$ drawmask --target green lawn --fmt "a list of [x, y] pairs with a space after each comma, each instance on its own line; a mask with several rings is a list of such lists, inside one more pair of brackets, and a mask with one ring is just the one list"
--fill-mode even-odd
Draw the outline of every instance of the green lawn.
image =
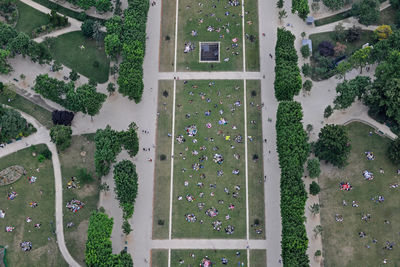
[[[14, 183], [9, 185], [0, 187], [2, 198], [0, 205], [0, 209], [5, 210], [6, 214], [5, 218], [0, 220], [0, 245], [7, 246], [7, 256], [8, 266], [43, 266], [43, 262], [48, 266], [67, 266], [67, 265], [58, 249], [56, 241], [55, 228], [55, 197], [54, 176], [52, 163], [49, 159], [39, 164], [37, 157], [32, 157], [32, 151], [28, 148], [9, 155], [0, 159], [0, 170], [16, 164], [23, 166], [27, 172], [27, 175], [22, 177]], [[25, 252], [20, 249], [19, 244], [24, 241], [30, 241], [33, 249], [29, 252]], [[13, 200], [7, 200], [7, 194], [13, 191], [17, 192], [18, 196]], [[37, 183], [30, 184], [26, 178], [30, 176], [37, 176]], [[15, 227], [14, 231], [9, 233], [5, 232], [5, 226], [11, 226]], [[32, 208], [28, 205], [31, 201], [35, 201], [39, 204], [36, 208]], [[45, 145], [38, 145], [35, 150], [40, 153], [45, 147]], [[32, 217], [32, 222], [26, 223], [26, 217]], [[38, 223], [42, 224], [39, 230], [33, 226]]]
[[245, 34], [247, 34], [245, 45], [246, 45], [246, 71], [260, 71], [260, 60], [259, 35], [258, 28], [259, 30], [258, 17], [258, 0], [246, 0], [245, 5]]
[[[86, 168], [93, 176], [94, 172], [94, 142], [88, 138], [81, 136], [72, 136], [72, 145], [70, 147], [60, 154], [60, 161], [62, 168], [63, 194], [63, 201], [64, 227], [65, 239], [68, 250], [77, 262], [84, 266], [84, 254], [87, 237], [88, 222], [91, 212], [97, 208], [99, 196], [98, 186], [100, 182], [95, 176], [91, 182], [84, 183], [77, 174], [79, 168]], [[82, 201], [85, 205], [82, 209], [75, 213], [65, 208], [66, 203], [72, 199], [76, 199]], [[67, 183], [70, 181], [72, 176], [77, 177], [80, 182], [80, 187], [76, 189], [67, 189]], [[68, 222], [72, 222], [76, 225], [69, 229], [65, 226]], [[87, 153], [84, 157], [80, 154], [83, 150]]]
[[266, 250], [250, 250], [250, 266], [253, 267], [265, 267], [266, 265]]
[[[181, 266], [179, 262], [183, 259], [184, 263], [182, 266], [199, 266], [203, 259], [207, 257], [213, 264], [213, 266], [224, 266], [228, 267], [243, 266], [247, 266], [247, 252], [244, 250], [171, 250], [171, 266]], [[225, 266], [222, 263], [222, 258], [227, 258], [228, 262]], [[237, 256], [236, 254], [237, 252], [241, 253]]]
[[[173, 81], [159, 81], [158, 100], [158, 109], [159, 114], [157, 122], [157, 129], [156, 138], [157, 142], [156, 147], [155, 172], [154, 194], [153, 213], [153, 239], [168, 239], [169, 235], [170, 190], [170, 169], [171, 163], [170, 159], [171, 151], [171, 137], [168, 137], [168, 133], [172, 133], [172, 114], [173, 92]], [[169, 94], [166, 96], [163, 95], [165, 91]], [[162, 159], [161, 155], [165, 155], [165, 159], [161, 160]]]
[[[320, 200], [322, 205], [321, 212], [321, 222], [323, 229], [322, 235], [325, 266], [384, 266], [383, 260], [387, 259], [390, 266], [397, 266], [400, 261], [400, 254], [397, 247], [400, 243], [400, 215], [399, 208], [400, 198], [398, 188], [390, 188], [390, 184], [399, 183], [398, 166], [391, 164], [387, 157], [387, 149], [390, 144], [388, 139], [373, 133], [371, 137], [368, 133], [374, 129], [360, 123], [352, 123], [345, 128], [348, 128], [352, 148], [347, 167], [343, 169], [325, 167], [319, 181], [321, 187]], [[339, 182], [350, 182], [353, 187], [352, 191], [339, 191]], [[362, 173], [366, 169], [375, 175], [373, 180], [368, 181], [363, 178]], [[393, 250], [382, 249], [387, 241], [396, 243]], [[370, 161], [366, 159], [365, 151], [372, 151], [376, 159]], [[367, 222], [361, 220], [362, 214], [370, 214], [372, 218]], [[335, 222], [335, 213], [343, 216], [343, 222]], [[380, 203], [373, 201], [378, 195], [385, 198], [384, 202]], [[359, 201], [359, 207], [352, 207], [352, 201]], [[362, 231], [366, 233], [366, 237], [360, 238], [358, 233]], [[342, 205], [343, 200], [347, 201], [347, 206]], [[377, 239], [377, 244], [372, 243], [372, 239]], [[385, 224], [384, 220], [388, 220], [391, 224]], [[380, 173], [380, 168], [384, 170], [384, 174]]]
[[[177, 46], [177, 69], [180, 71], [200, 71], [243, 70], [242, 23], [241, 12], [242, 8], [240, 5], [235, 7], [231, 6], [225, 1], [203, 1], [201, 6], [196, 2], [189, 0], [181, 0], [179, 3], [178, 41]], [[200, 52], [199, 42], [220, 42], [220, 62], [210, 63], [199, 63], [199, 50]], [[189, 53], [184, 53], [185, 43], [191, 42], [195, 49]], [[192, 36], [192, 31], [197, 31], [197, 36]], [[211, 32], [206, 29], [210, 26], [214, 29]], [[236, 48], [231, 46], [235, 44], [239, 44]], [[223, 61], [229, 58], [228, 62]], [[236, 43], [232, 41], [236, 38]], [[229, 11], [228, 15], [224, 14]], [[232, 54], [237, 52], [238, 55]]]
[[168, 250], [164, 249], [154, 249], [152, 250], [151, 251], [151, 266], [154, 267], [168, 267]]
[[[105, 53], [103, 41], [97, 45], [95, 40], [89, 39], [82, 35], [81, 31], [75, 31], [58, 36], [55, 40], [55, 44], [50, 49], [53, 57], [68, 67], [75, 70], [85, 76], [94, 80], [99, 83], [103, 83], [107, 82], [109, 75], [109, 62], [110, 62]], [[93, 66], [95, 61], [99, 63], [98, 67]], [[80, 49], [83, 44], [84, 49]]]
[[[264, 188], [263, 155], [262, 121], [261, 94], [261, 85], [260, 80], [247, 80], [247, 135], [252, 137], [254, 141], [248, 142], [248, 167], [249, 189], [249, 211], [250, 233], [250, 239], [265, 239], [265, 225], [264, 220], [265, 216], [264, 197]], [[262, 234], [257, 234], [256, 230], [261, 230]], [[255, 121], [255, 124], [250, 122]]]
[[176, 1], [172, 0], [161, 0], [162, 6], [161, 28], [160, 45], [160, 55], [159, 70], [165, 72], [172, 72], [174, 69], [174, 60], [175, 50], [174, 52], [175, 44], [175, 27], [176, 5]]
[[18, 31], [23, 32], [31, 36], [34, 29], [40, 26], [48, 24], [49, 20], [46, 14], [39, 11], [25, 4], [20, 1], [16, 1], [16, 3], [18, 10], [18, 18], [17, 23], [15, 29]]
[[4, 95], [0, 94], [0, 103], [3, 104], [13, 107], [30, 115], [40, 122], [43, 125], [48, 129], [53, 126], [51, 112], [41, 107], [21, 96], [17, 94], [14, 100], [8, 103], [8, 99]]
[[[209, 86], [211, 81], [201, 81], [177, 82], [175, 126], [174, 138], [181, 134], [187, 141], [180, 144], [175, 140], [174, 157], [173, 223], [173, 238], [187, 237], [194, 238], [244, 238], [246, 234], [246, 208], [244, 132], [243, 81], [216, 81], [214, 85]], [[196, 124], [198, 132], [195, 137], [191, 137], [186, 134], [185, 127]], [[214, 207], [220, 213], [213, 218], [205, 214], [207, 210]], [[188, 222], [184, 219], [186, 214], [195, 214], [197, 222]], [[213, 162], [215, 154], [221, 154], [224, 160], [222, 164]], [[222, 223], [220, 231], [214, 230], [211, 223], [218, 220]], [[225, 234], [225, 229], [229, 224], [235, 228], [233, 235]], [[195, 163], [205, 166], [197, 171], [191, 167]], [[228, 123], [224, 125], [219, 125], [220, 118], [224, 118]], [[241, 144], [234, 141], [239, 135], [243, 138]], [[190, 202], [185, 198], [189, 195], [196, 199]], [[237, 176], [231, 172], [237, 169], [241, 172]], [[207, 110], [212, 111], [209, 117], [204, 114]], [[227, 209], [231, 203], [235, 206], [233, 210]], [[223, 171], [223, 176], [217, 176], [217, 171]], [[201, 209], [197, 207], [201, 202], [205, 206]], [[240, 101], [240, 106], [234, 106], [235, 101]], [[234, 192], [238, 192], [237, 198], [232, 197]], [[206, 123], [211, 123], [211, 128], [206, 127]], [[229, 194], [225, 193], [224, 188], [229, 189]], [[239, 155], [237, 160], [234, 156], [234, 152]], [[235, 190], [236, 185], [240, 186], [240, 190]], [[232, 217], [228, 220], [224, 217], [228, 215]], [[203, 187], [198, 186], [198, 183], [204, 183]], [[182, 196], [182, 200], [178, 200], [178, 196]], [[188, 181], [188, 187], [183, 184]], [[217, 187], [212, 189], [210, 184]], [[195, 138], [198, 143], [193, 143]], [[229, 136], [231, 140], [226, 140]]]

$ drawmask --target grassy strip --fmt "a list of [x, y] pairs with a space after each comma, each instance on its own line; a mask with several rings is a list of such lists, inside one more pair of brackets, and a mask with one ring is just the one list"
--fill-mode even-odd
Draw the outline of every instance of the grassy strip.
[[[249, 211], [250, 233], [250, 239], [265, 239], [265, 217], [264, 196], [263, 147], [262, 124], [261, 101], [261, 87], [260, 80], [247, 80], [247, 135], [252, 137], [254, 141], [248, 141], [248, 162], [249, 196]], [[262, 231], [262, 234], [257, 234], [258, 229]], [[251, 123], [254, 120], [257, 124]], [[257, 159], [254, 158], [256, 154]]]
[[9, 102], [8, 101], [7, 97], [1, 94], [0, 95], [0, 103], [3, 104], [13, 107], [32, 116], [48, 129], [52, 127], [53, 125], [51, 112], [37, 105], [23, 97], [17, 94], [13, 101]]
[[[55, 227], [55, 195], [54, 174], [51, 160], [46, 160], [39, 164], [38, 158], [32, 155], [33, 149], [27, 148], [1, 158], [0, 161], [0, 170], [17, 164], [21, 166], [26, 170], [26, 174], [12, 184], [0, 187], [2, 198], [0, 209], [4, 210], [6, 214], [5, 218], [0, 219], [0, 244], [7, 247], [7, 258], [8, 266], [43, 266], [43, 262], [48, 266], [67, 266], [59, 250], [56, 242]], [[32, 252], [25, 252], [20, 249], [19, 244], [24, 241], [30, 241], [32, 244]], [[17, 192], [18, 196], [13, 200], [7, 200], [7, 194], [13, 191]], [[44, 144], [36, 145], [36, 153], [39, 154], [47, 147]], [[35, 183], [30, 184], [26, 178], [34, 175], [37, 179]], [[5, 226], [11, 226], [16, 227], [11, 234], [5, 231]], [[29, 205], [31, 201], [36, 201], [39, 205], [33, 209]], [[32, 222], [26, 223], [26, 217], [32, 217]], [[40, 229], [34, 227], [34, 224], [41, 224]]]
[[87, 14], [83, 15], [84, 12], [79, 13], [81, 12], [74, 11], [54, 2], [47, 0], [31, 0], [33, 1], [52, 10], [54, 10], [62, 14], [80, 21], [83, 21], [88, 18], [95, 20], [99, 22], [103, 25], [105, 24], [106, 20], [88, 15]]
[[339, 21], [343, 20], [347, 18], [351, 17], [351, 10], [349, 10], [342, 12], [325, 18], [319, 19], [314, 21], [315, 26], [321, 26]]
[[308, 239], [304, 223], [305, 221], [304, 211], [307, 195], [303, 181], [302, 182], [303, 167], [309, 153], [309, 145], [307, 142], [307, 135], [303, 128], [302, 120], [303, 116], [302, 112], [301, 103], [291, 101], [289, 102], [281, 102], [278, 107], [276, 124], [277, 138], [277, 149], [279, 156], [279, 162], [281, 170], [281, 202], [282, 232], [282, 256], [284, 266], [297, 266], [301, 267], [309, 266], [309, 259], [306, 252], [308, 245]]
[[245, 33], [248, 37], [246, 36], [245, 40], [246, 46], [246, 71], [260, 71], [260, 56], [259, 39], [259, 35], [258, 28], [259, 30], [258, 15], [258, 0], [246, 0], [245, 5]]
[[31, 37], [32, 37], [32, 31], [36, 28], [49, 23], [49, 19], [47, 15], [35, 9], [30, 6], [25, 4], [20, 1], [16, 1], [16, 3], [18, 10], [18, 19], [15, 28], [17, 31], [26, 33], [27, 34]]
[[160, 55], [159, 70], [162, 72], [172, 72], [174, 69], [174, 60], [175, 50], [174, 52], [175, 44], [175, 32], [176, 0], [163, 0], [162, 3], [161, 33], [160, 44]]
[[[180, 266], [180, 261], [183, 260], [185, 265], [183, 266], [199, 266], [203, 259], [208, 258], [213, 264], [213, 266], [247, 266], [247, 252], [244, 250], [221, 250], [215, 249], [217, 250], [171, 250], [171, 266]], [[222, 258], [226, 258], [228, 261], [228, 265], [221, 264]], [[239, 255], [235, 254], [239, 251]]]
[[266, 250], [256, 249], [258, 250], [250, 250], [250, 266], [253, 267], [265, 267], [266, 265]]
[[154, 249], [152, 250], [151, 251], [151, 266], [154, 267], [168, 267], [168, 250], [166, 249]]
[[[156, 137], [157, 143], [156, 147], [154, 192], [153, 211], [153, 239], [168, 239], [169, 235], [169, 218], [170, 176], [170, 169], [171, 141], [171, 137], [168, 137], [168, 133], [172, 133], [172, 114], [173, 92], [173, 81], [159, 81], [158, 102], [158, 111], [159, 115], [157, 121], [157, 130]], [[165, 92], [169, 93], [167, 97], [164, 96]], [[163, 155], [165, 155], [165, 159], [161, 160]]]

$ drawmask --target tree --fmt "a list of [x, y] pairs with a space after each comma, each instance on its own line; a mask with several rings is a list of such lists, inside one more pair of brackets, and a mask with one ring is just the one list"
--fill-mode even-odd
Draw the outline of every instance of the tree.
[[309, 207], [310, 212], [315, 216], [316, 215], [320, 213], [320, 205], [317, 203], [315, 203]]
[[318, 257], [322, 255], [322, 254], [321, 250], [317, 250], [314, 255], [316, 257]]
[[310, 64], [306, 63], [304, 65], [303, 63], [302, 70], [303, 75], [307, 77], [308, 76], [311, 74], [311, 68]]
[[347, 79], [345, 78], [348, 71], [349, 72], [352, 68], [352, 64], [350, 62], [346, 61], [343, 61], [339, 63], [335, 69], [335, 74], [337, 79], [342, 79], [342, 77], [345, 81]]
[[13, 101], [16, 97], [16, 92], [11, 88], [11, 84], [7, 84], [3, 86], [2, 93], [7, 99], [9, 101]]
[[123, 233], [127, 235], [129, 235], [131, 231], [132, 231], [131, 226], [127, 220], [124, 220], [122, 227]]
[[278, 0], [277, 3], [277, 8], [283, 8], [284, 2], [283, 0]]
[[93, 36], [93, 28], [95, 21], [91, 19], [87, 19], [82, 23], [81, 28], [81, 30], [84, 36], [89, 37], [87, 38], [92, 38]]
[[391, 34], [393, 34], [393, 32], [390, 26], [388, 25], [381, 25], [377, 27], [377, 28], [374, 32], [374, 34], [375, 38], [379, 40], [388, 39]]
[[349, 59], [349, 63], [354, 67], [359, 67], [360, 69], [360, 75], [362, 72], [362, 68], [369, 64], [371, 60], [371, 52], [372, 48], [371, 46], [367, 46], [365, 47], [360, 49], [354, 52], [352, 56]]
[[283, 19], [287, 18], [287, 12], [284, 10], [280, 10], [278, 13], [279, 20], [282, 22]]
[[104, 182], [105, 183], [101, 183], [99, 186], [99, 191], [102, 191], [107, 192], [111, 189], [110, 188], [108, 184]]
[[7, 59], [10, 54], [10, 52], [9, 50], [5, 50], [0, 48], [0, 73], [4, 74], [8, 74], [11, 70], [12, 71], [11, 65], [8, 63]]
[[344, 0], [323, 0], [323, 4], [329, 8], [331, 10], [338, 10], [344, 6], [345, 2]]
[[121, 149], [121, 145], [120, 136], [117, 131], [113, 130], [109, 125], [104, 129], [97, 129], [95, 136], [95, 156], [94, 154], [95, 166], [96, 172], [99, 177], [106, 175], [110, 170], [110, 165], [115, 162], [116, 156], [120, 153]]
[[333, 56], [334, 54], [334, 47], [332, 43], [328, 41], [322, 41], [318, 46], [318, 48], [320, 55], [325, 56]]
[[309, 14], [309, 10], [308, 1], [306, 0], [292, 0], [292, 13], [294, 13], [297, 11], [299, 17], [304, 20], [306, 19], [308, 14]]
[[114, 179], [116, 187], [115, 188], [116, 197], [119, 201], [120, 205], [123, 210], [124, 215], [123, 216], [124, 219], [130, 218], [132, 216], [134, 209], [134, 205], [138, 190], [138, 177], [136, 171], [136, 167], [130, 160], [124, 160], [117, 163], [114, 167]]
[[312, 91], [311, 90], [312, 86], [313, 85], [311, 80], [306, 80], [303, 84], [303, 89], [308, 92]]
[[36, 129], [24, 119], [18, 111], [12, 109], [4, 108], [0, 106], [0, 143], [4, 143], [8, 142], [13, 139], [17, 139], [17, 138], [29, 136], [31, 133], [36, 132]]
[[341, 22], [337, 24], [334, 29], [334, 39], [339, 42], [344, 41], [346, 38], [346, 33], [345, 28]]
[[344, 109], [350, 107], [357, 97], [359, 100], [365, 92], [367, 88], [371, 85], [371, 79], [366, 76], [357, 76], [356, 78], [349, 81], [344, 81], [336, 86], [336, 91], [338, 95], [336, 97], [333, 103], [335, 104], [335, 109]]
[[325, 108], [324, 113], [324, 118], [326, 118], [330, 117], [333, 113], [333, 107], [332, 109], [331, 105], [329, 105]]
[[395, 140], [391, 142], [391, 144], [388, 148], [388, 156], [391, 161], [395, 164], [400, 164], [400, 139], [398, 138], [395, 139]]
[[52, 67], [51, 68], [53, 72], [57, 72], [63, 69], [63, 67], [61, 63], [59, 61], [55, 60], [53, 63]]
[[122, 18], [119, 16], [113, 16], [113, 17], [107, 20], [106, 23], [107, 34], [115, 34], [120, 37], [122, 33], [122, 29], [123, 23]]
[[98, 114], [101, 108], [104, 101], [106, 100], [107, 96], [104, 94], [97, 92], [95, 87], [91, 85], [87, 84], [81, 86], [76, 89], [76, 96], [79, 100], [80, 109], [83, 113], [88, 114], [91, 116], [94, 116]]
[[71, 70], [71, 72], [69, 74], [69, 78], [73, 81], [75, 81], [79, 79], [80, 77], [80, 76], [75, 70]]
[[380, 17], [380, 9], [379, 11], [380, 4], [378, 0], [362, 0], [359, 2], [355, 2], [352, 6], [351, 12], [354, 17], [358, 18], [359, 23], [366, 25], [370, 25], [378, 21]]
[[320, 165], [320, 163], [318, 159], [314, 158], [315, 159], [309, 159], [307, 162], [307, 169], [309, 173], [310, 178], [315, 178], [319, 176], [321, 172]]
[[351, 147], [350, 142], [347, 131], [343, 126], [337, 125], [328, 124], [322, 128], [319, 134], [319, 138], [315, 145], [315, 154], [320, 160], [324, 160], [331, 163], [336, 166], [341, 167], [345, 166], [348, 157], [350, 153]]
[[338, 42], [336, 42], [336, 46], [334, 48], [334, 56], [337, 57], [344, 55], [346, 50], [347, 46]]
[[310, 50], [308, 45], [303, 45], [301, 48], [301, 53], [303, 57], [304, 58], [308, 58], [310, 55]]
[[52, 118], [53, 124], [58, 125], [70, 126], [74, 117], [74, 113], [72, 112], [67, 111], [63, 110], [54, 110], [52, 113]]
[[354, 24], [353, 27], [347, 29], [346, 38], [347, 41], [349, 42], [353, 42], [359, 40], [361, 36], [361, 32], [362, 32], [360, 27], [356, 27]]
[[107, 88], [107, 92], [108, 90], [110, 97], [113, 93], [114, 95], [115, 89], [116, 91], [115, 87], [115, 84], [110, 82], [109, 84], [108, 82]]
[[92, 27], [93, 32], [92, 37], [96, 40], [97, 44], [103, 37], [103, 34], [100, 29], [101, 29], [101, 24], [97, 21], [96, 20], [93, 24], [93, 29]]
[[112, 10], [112, 5], [110, 0], [97, 0], [95, 4], [96, 9], [101, 12], [106, 12]]
[[320, 186], [314, 181], [310, 184], [309, 188], [310, 192], [310, 194], [315, 196], [316, 195], [320, 192]]
[[117, 58], [122, 49], [122, 44], [120, 39], [118, 35], [116, 34], [107, 34], [107, 35], [104, 40], [105, 46], [105, 50], [108, 56], [112, 57], [113, 58]]
[[133, 122], [131, 123], [130, 123], [127, 131], [121, 132], [121, 142], [124, 147], [128, 152], [128, 154], [132, 157], [136, 156], [138, 152], [139, 146], [139, 140], [137, 134], [137, 129], [138, 129], [135, 123]]
[[72, 130], [70, 126], [59, 125], [55, 125], [50, 129], [50, 133], [51, 141], [56, 144], [58, 149], [61, 151], [63, 151], [71, 145], [71, 142]]

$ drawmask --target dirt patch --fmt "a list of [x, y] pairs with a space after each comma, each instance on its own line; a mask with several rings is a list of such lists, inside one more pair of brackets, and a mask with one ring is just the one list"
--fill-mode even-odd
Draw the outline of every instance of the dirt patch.
[[82, 221], [74, 232], [71, 232], [71, 236], [70, 234], [71, 239], [75, 240], [78, 244], [85, 244], [87, 240], [87, 233], [89, 220], [85, 220], [83, 221]]
[[77, 194], [79, 199], [82, 199], [88, 196], [91, 196], [97, 193], [97, 189], [95, 185], [90, 185], [86, 184], [76, 191]]

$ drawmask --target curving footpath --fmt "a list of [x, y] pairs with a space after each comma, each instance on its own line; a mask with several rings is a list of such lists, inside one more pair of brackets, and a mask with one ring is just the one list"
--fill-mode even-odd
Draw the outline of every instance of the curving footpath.
[[16, 110], [20, 112], [23, 117], [37, 129], [36, 133], [31, 135], [28, 137], [21, 140], [8, 145], [0, 150], [0, 158], [33, 145], [46, 144], [49, 149], [52, 153], [52, 161], [54, 173], [55, 183], [55, 205], [56, 223], [56, 227], [57, 243], [60, 251], [66, 262], [71, 266], [76, 267], [80, 266], [72, 257], [66, 247], [65, 243], [63, 227], [63, 213], [62, 198], [63, 200], [62, 191], [62, 180], [60, 164], [56, 146], [50, 139], [49, 131], [31, 116], [21, 111]]

